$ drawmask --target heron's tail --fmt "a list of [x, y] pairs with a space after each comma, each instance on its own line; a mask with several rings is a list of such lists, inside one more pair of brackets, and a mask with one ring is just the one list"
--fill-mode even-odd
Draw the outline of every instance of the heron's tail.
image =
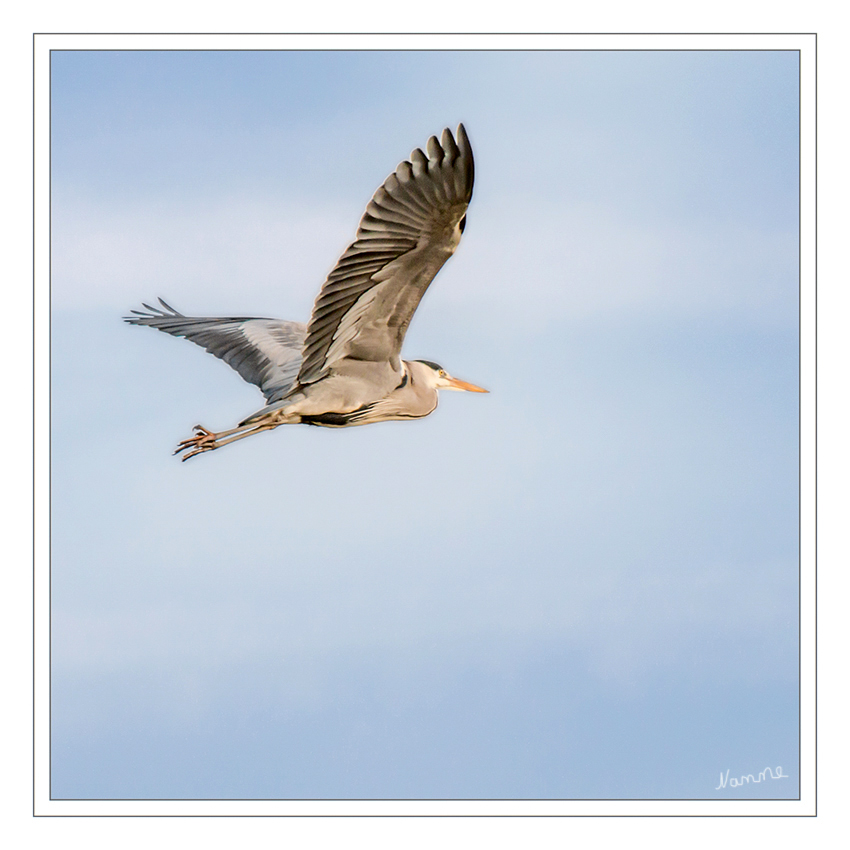
[[[267, 418], [271, 415], [279, 411], [283, 411], [304, 397], [303, 393], [296, 391], [295, 393], [279, 401], [271, 403], [247, 417], [239, 423], [239, 427], [255, 424]], [[299, 419], [296, 414], [290, 421], [284, 416], [281, 420], [281, 424], [285, 424], [287, 421], [298, 422]]]

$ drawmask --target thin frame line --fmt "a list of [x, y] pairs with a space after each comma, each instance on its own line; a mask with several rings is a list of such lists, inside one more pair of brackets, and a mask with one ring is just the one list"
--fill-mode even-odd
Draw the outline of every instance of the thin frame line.
[[[52, 451], [48, 465], [48, 677], [49, 759], [48, 762], [50, 802], [722, 802], [722, 803], [784, 802], [802, 799], [802, 48], [49, 48], [48, 74], [48, 426], [52, 445], [52, 58], [54, 52], [162, 53], [339, 53], [401, 52], [599, 53], [795, 52], [798, 54], [798, 796], [796, 798], [55, 798], [52, 796]], [[817, 33], [33, 33], [33, 231], [35, 236], [36, 87], [35, 87], [36, 36], [814, 36], [814, 145], [815, 193], [814, 225], [815, 225], [814, 395], [815, 394], [815, 493], [814, 494], [815, 535], [815, 621], [814, 620], [815, 712], [814, 713], [815, 752], [815, 814], [817, 810]], [[775, 817], [776, 815], [597, 815], [597, 814], [525, 815], [300, 815], [300, 814], [263, 814], [263, 815], [60, 815], [65, 817]], [[33, 349], [33, 478], [35, 483], [35, 343]], [[35, 342], [35, 238], [33, 240], [33, 337]], [[35, 630], [33, 632], [33, 723], [35, 728]], [[33, 620], [35, 624], [35, 560], [33, 565]], [[33, 771], [33, 811], [35, 816], [35, 770]], [[783, 815], [788, 817], [811, 817], [816, 815]], [[35, 486], [33, 490], [33, 510], [35, 516]], [[33, 528], [33, 548], [35, 553], [35, 523]], [[35, 734], [33, 735], [33, 757], [35, 761]]]

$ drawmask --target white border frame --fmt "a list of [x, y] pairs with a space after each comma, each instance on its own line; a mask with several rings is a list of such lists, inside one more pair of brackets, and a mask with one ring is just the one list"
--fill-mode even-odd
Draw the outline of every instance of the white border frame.
[[[34, 34], [33, 46], [34, 124], [34, 356], [35, 526], [34, 549], [34, 764], [33, 815], [40, 816], [552, 816], [809, 816], [816, 815], [816, 447], [815, 443], [816, 243], [816, 38], [815, 34], [553, 35], [302, 34]], [[800, 798], [796, 800], [398, 800], [394, 801], [212, 800], [50, 800], [50, 535], [50, 345], [50, 51], [59, 50], [237, 50], [336, 49], [621, 50], [800, 50], [800, 696]]]

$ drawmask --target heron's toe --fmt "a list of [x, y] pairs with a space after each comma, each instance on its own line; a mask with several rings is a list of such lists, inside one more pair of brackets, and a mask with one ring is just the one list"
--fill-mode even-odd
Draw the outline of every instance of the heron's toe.
[[182, 460], [186, 460], [191, 457], [199, 453], [217, 448], [216, 440], [217, 434], [197, 424], [194, 428], [196, 433], [193, 436], [180, 441], [173, 454], [177, 454], [191, 450], [183, 456]]

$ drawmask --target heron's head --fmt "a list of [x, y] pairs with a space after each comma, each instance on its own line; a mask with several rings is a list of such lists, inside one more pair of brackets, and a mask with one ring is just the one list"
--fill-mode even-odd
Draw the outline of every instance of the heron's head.
[[418, 360], [413, 362], [426, 368], [417, 370], [423, 374], [416, 377], [436, 389], [447, 389], [485, 393], [490, 391], [453, 377], [438, 364], [431, 361]]

